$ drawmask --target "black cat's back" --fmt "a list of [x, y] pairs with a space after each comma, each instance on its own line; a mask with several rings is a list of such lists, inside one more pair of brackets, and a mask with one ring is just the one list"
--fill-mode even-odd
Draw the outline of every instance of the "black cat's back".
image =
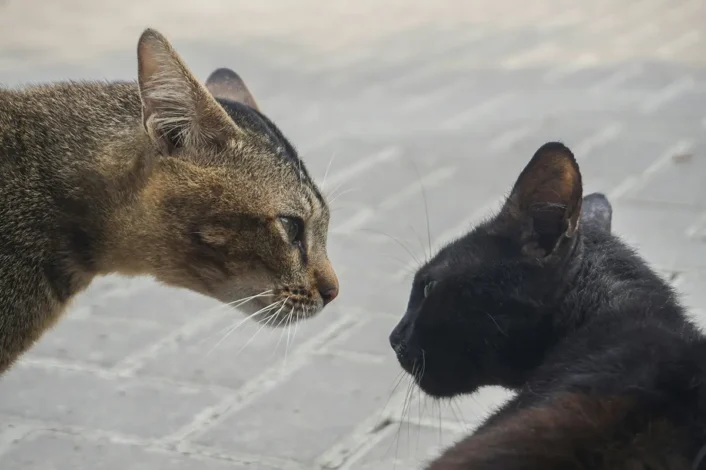
[[[582, 195], [581, 173], [571, 151], [558, 142], [542, 145], [521, 173], [500, 213], [444, 248], [417, 272], [405, 315], [389, 337], [399, 361], [426, 393], [438, 398], [473, 393], [481, 386], [498, 385], [515, 390], [518, 394], [465, 439], [450, 448], [427, 468], [432, 470], [533, 469], [659, 470], [690, 469], [706, 440], [706, 339], [687, 315], [674, 290], [632, 249], [611, 233], [612, 207], [602, 194]], [[414, 374], [420, 362], [425, 373]]]

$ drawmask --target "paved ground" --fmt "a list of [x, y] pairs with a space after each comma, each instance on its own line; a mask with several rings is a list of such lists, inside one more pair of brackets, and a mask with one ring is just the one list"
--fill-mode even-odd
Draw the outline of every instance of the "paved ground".
[[[368, 469], [415, 468], [440, 446], [449, 444], [508, 395], [492, 388], [466, 400], [440, 404], [413, 395], [404, 414], [407, 381], [392, 391], [400, 373], [385, 338], [405, 306], [410, 273], [428, 245], [428, 232], [437, 247], [493, 208], [537, 147], [548, 139], [563, 139], [578, 155], [588, 191], [607, 191], [615, 206], [614, 226], [687, 295], [686, 301], [706, 325], [706, 3], [702, 0], [638, 0], [581, 2], [566, 0], [415, 0], [316, 0], [252, 2], [208, 0], [194, 2], [118, 0], [90, 1], [0, 0], [0, 81], [10, 84], [64, 78], [134, 78], [134, 45], [143, 26], [153, 25], [168, 35], [201, 78], [218, 66], [232, 66], [248, 80], [261, 105], [300, 149], [311, 170], [321, 181], [328, 165], [327, 191], [335, 192], [330, 254], [343, 283], [341, 296], [324, 314], [288, 333], [261, 330], [246, 324], [213, 349], [240, 316], [196, 295], [159, 286], [147, 279], [104, 278], [79, 299], [70, 314], [0, 383], [0, 468], [30, 470], [121, 469]], [[426, 218], [420, 180], [426, 190], [429, 214]]]

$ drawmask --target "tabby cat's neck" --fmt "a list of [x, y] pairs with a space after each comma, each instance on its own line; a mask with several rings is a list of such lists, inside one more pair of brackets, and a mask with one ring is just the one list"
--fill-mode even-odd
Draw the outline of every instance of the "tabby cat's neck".
[[[72, 244], [70, 252], [83, 253], [82, 260], [76, 266], [88, 283], [92, 275], [113, 272], [140, 273], [140, 266], [120, 266], [121, 245], [131, 243], [131, 237], [113, 222], [120, 217], [126, 227], [133, 226], [140, 215], [140, 193], [148, 184], [150, 169], [157, 151], [142, 127], [139, 91], [136, 83], [120, 82], [114, 83], [80, 82], [33, 86], [21, 90], [0, 90], [0, 134], [4, 156], [0, 169], [6, 173], [23, 173], [25, 177], [12, 183], [21, 186], [27, 194], [50, 199], [53, 213], [45, 216], [56, 229], [56, 238]], [[31, 205], [18, 209], [28, 211], [27, 218], [36, 218]], [[119, 253], [113, 259], [103, 258], [97, 253]]]
[[0, 99], [6, 119], [2, 129], [5, 139], [15, 139], [18, 145], [31, 146], [45, 150], [41, 155], [27, 152], [24, 158], [45, 159], [44, 164], [52, 165], [61, 162], [79, 170], [84, 166], [94, 166], [98, 169], [113, 157], [120, 159], [142, 153], [155, 151], [146, 134], [141, 128], [141, 103], [137, 84], [132, 82], [66, 82], [57, 84], [33, 86], [22, 89], [0, 91]]

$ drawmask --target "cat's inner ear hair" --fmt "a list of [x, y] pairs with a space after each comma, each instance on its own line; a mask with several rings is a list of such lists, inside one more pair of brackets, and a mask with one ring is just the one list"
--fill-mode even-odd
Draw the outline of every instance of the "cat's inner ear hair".
[[590, 226], [600, 231], [610, 233], [612, 224], [612, 207], [606, 196], [600, 193], [592, 193], [583, 198], [581, 213], [581, 223], [584, 226]]
[[502, 211], [521, 224], [521, 236], [525, 251], [539, 257], [547, 256], [555, 250], [563, 239], [573, 237], [578, 229], [582, 202], [582, 183], [578, 165], [571, 151], [561, 143], [549, 142], [540, 147], [518, 178]]
[[237, 102], [248, 106], [259, 111], [258, 106], [252, 94], [249, 90], [240, 76], [229, 68], [219, 68], [212, 73], [208, 78], [206, 82], [206, 87], [215, 98], [225, 100]]
[[236, 133], [236, 126], [207, 90], [188, 69], [166, 39], [159, 32], [147, 28], [138, 41], [138, 80], [143, 109], [143, 123], [148, 135], [168, 154], [179, 148], [188, 147], [196, 148], [206, 145], [225, 143]]

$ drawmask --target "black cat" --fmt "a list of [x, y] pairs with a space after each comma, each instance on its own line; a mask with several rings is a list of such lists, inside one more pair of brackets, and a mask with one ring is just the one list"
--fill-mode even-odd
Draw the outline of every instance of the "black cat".
[[484, 385], [499, 385], [518, 391], [517, 396], [488, 419], [475, 433], [456, 444], [428, 466], [428, 470], [492, 469], [620, 469], [641, 470], [706, 468], [706, 339], [686, 315], [673, 290], [611, 232], [612, 208], [603, 194], [592, 194], [583, 199], [580, 171], [571, 151], [560, 143], [543, 144], [522, 172], [500, 213], [447, 246], [416, 273], [406, 313], [389, 338], [401, 365], [427, 394], [440, 398], [472, 393]]

